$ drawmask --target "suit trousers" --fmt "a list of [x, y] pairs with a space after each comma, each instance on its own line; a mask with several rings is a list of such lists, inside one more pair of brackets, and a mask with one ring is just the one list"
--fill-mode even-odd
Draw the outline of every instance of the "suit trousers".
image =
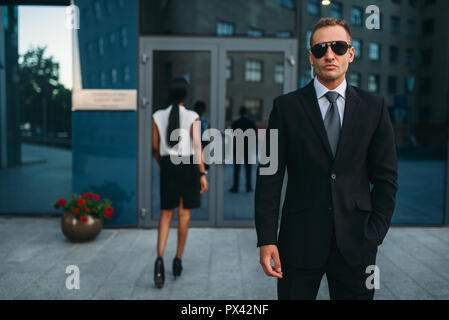
[[[347, 263], [337, 247], [335, 239], [335, 232], [333, 232], [330, 251], [325, 265], [319, 268], [309, 269], [282, 264], [283, 279], [278, 278], [277, 289], [279, 300], [315, 300], [318, 292], [323, 275], [326, 274], [329, 291], [329, 295], [332, 300], [373, 300], [375, 288], [369, 289], [366, 284], [367, 278], [374, 273], [366, 270], [367, 266], [374, 265], [376, 261], [377, 247], [368, 252], [363, 264], [358, 266], [353, 266]], [[368, 280], [369, 284], [373, 282]]]

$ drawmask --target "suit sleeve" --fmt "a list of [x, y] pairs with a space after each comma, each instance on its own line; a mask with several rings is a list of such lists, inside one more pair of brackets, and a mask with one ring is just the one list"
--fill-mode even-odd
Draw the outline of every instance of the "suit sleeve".
[[[271, 155], [276, 151], [278, 155], [278, 164], [274, 174], [270, 175], [260, 175], [260, 169], [264, 167], [269, 167], [272, 163], [258, 165], [257, 172], [255, 195], [255, 223], [257, 235], [257, 247], [270, 244], [277, 244], [277, 240], [278, 222], [282, 187], [286, 163], [287, 143], [285, 130], [286, 131], [285, 125], [282, 120], [281, 112], [276, 99], [273, 104], [273, 108], [269, 117], [268, 125], [265, 137], [266, 155], [270, 155], [270, 159], [274, 159]], [[270, 130], [278, 129], [278, 141], [272, 143], [278, 148], [270, 151]]]
[[378, 233], [378, 244], [382, 243], [389, 228], [391, 219], [395, 208], [395, 198], [398, 188], [397, 157], [394, 133], [385, 99], [383, 99], [382, 108], [379, 122], [370, 144], [368, 151], [368, 173], [370, 181], [373, 185], [371, 195], [373, 210], [370, 219], [374, 225]]

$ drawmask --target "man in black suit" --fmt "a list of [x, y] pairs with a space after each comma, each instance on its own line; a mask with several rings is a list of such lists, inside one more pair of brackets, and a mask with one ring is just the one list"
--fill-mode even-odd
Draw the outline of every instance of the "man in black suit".
[[[260, 262], [266, 274], [278, 278], [278, 299], [315, 299], [323, 276], [327, 277], [331, 299], [373, 299], [374, 291], [368, 278], [372, 275], [367, 267], [376, 263], [377, 246], [381, 244], [388, 230], [394, 209], [397, 189], [397, 157], [393, 131], [385, 98], [348, 85], [345, 78], [349, 63], [354, 60], [354, 48], [350, 47], [351, 35], [346, 21], [333, 18], [322, 18], [315, 27], [310, 40], [309, 62], [314, 66], [316, 77], [305, 87], [276, 98], [269, 119], [268, 129], [278, 129], [277, 150], [270, 150], [270, 136], [267, 130], [266, 139], [267, 153], [278, 152], [278, 167], [274, 175], [260, 175], [261, 163], [258, 168], [255, 197], [255, 220], [257, 235], [257, 245], [260, 249]], [[285, 169], [289, 173], [278, 237], [278, 222], [281, 193]]]
[[[247, 129], [251, 129], [257, 133], [255, 121], [247, 116], [247, 111], [245, 106], [241, 106], [239, 112], [240, 118], [234, 121], [232, 125], [232, 130], [241, 129], [244, 133]], [[246, 175], [246, 191], [249, 192], [253, 191], [252, 187], [251, 178], [251, 172], [252, 166], [249, 161], [249, 145], [248, 140], [246, 137], [244, 140], [244, 155], [243, 164], [245, 165]], [[229, 191], [236, 194], [239, 190], [239, 180], [241, 163], [237, 163], [236, 140], [233, 136], [234, 141], [233, 145], [234, 167], [233, 186]]]

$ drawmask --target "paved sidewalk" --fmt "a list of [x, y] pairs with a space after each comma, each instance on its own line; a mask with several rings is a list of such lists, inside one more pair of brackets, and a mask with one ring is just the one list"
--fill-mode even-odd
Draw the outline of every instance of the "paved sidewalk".
[[[176, 250], [176, 229], [171, 229], [165, 254], [166, 282], [163, 289], [155, 288], [153, 282], [153, 267], [156, 254], [156, 240], [157, 234], [155, 229], [104, 229], [94, 242], [82, 244], [73, 244], [67, 241], [61, 232], [59, 218], [1, 218], [0, 219], [0, 299], [276, 299], [276, 279], [265, 276], [258, 262], [258, 250], [256, 246], [255, 229], [190, 229], [183, 259], [184, 270], [182, 276], [174, 281], [170, 266]], [[449, 228], [391, 228], [384, 242], [379, 248], [378, 263], [380, 270], [380, 289], [376, 291], [375, 299], [449, 299]], [[67, 265], [77, 265], [80, 270], [80, 290], [68, 290], [65, 286]], [[328, 299], [326, 281], [324, 276], [318, 298]]]

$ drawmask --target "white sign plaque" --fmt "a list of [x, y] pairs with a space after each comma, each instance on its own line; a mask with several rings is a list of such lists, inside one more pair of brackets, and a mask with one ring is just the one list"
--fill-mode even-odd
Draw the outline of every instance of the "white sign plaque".
[[87, 110], [119, 111], [128, 110], [133, 111], [137, 111], [137, 90], [126, 90], [104, 89], [84, 89], [80, 90], [74, 90], [72, 93], [72, 111]]

